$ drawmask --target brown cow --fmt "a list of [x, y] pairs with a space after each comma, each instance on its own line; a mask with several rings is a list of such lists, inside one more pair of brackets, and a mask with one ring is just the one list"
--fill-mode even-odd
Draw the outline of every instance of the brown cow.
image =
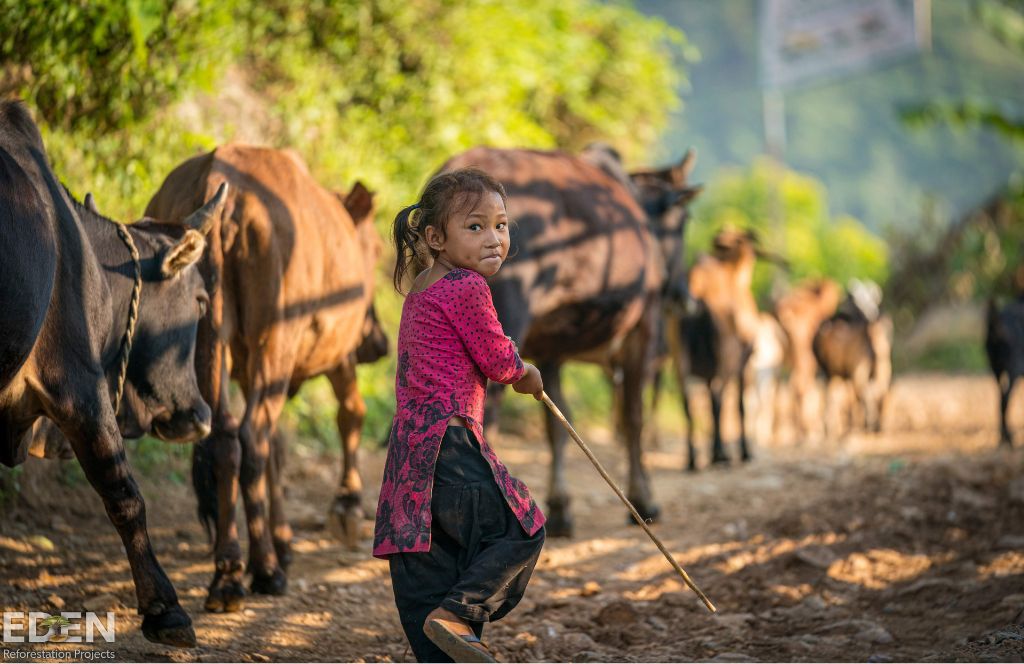
[[[687, 204], [700, 189], [685, 183], [693, 163], [693, 154], [671, 169], [626, 175], [614, 152], [604, 147], [595, 147], [582, 158], [559, 152], [476, 148], [451, 159], [441, 170], [475, 166], [497, 178], [507, 190], [509, 214], [517, 221], [512, 230], [513, 253], [504, 268], [489, 281], [495, 306], [505, 331], [540, 368], [547, 394], [567, 413], [560, 383], [560, 367], [567, 359], [600, 363], [615, 377], [617, 429], [628, 449], [629, 467], [628, 496], [644, 517], [657, 516], [641, 454], [642, 391], [649, 378], [661, 314], [662, 295], [671, 282], [665, 265], [679, 265]], [[546, 530], [552, 536], [571, 536], [572, 527], [563, 453], [567, 435], [562, 425], [545, 409], [548, 438], [552, 451]], [[491, 384], [485, 418], [489, 437], [494, 435], [502, 385]]]
[[[367, 335], [366, 325], [371, 321], [375, 266], [381, 245], [373, 226], [373, 195], [359, 182], [344, 197], [319, 186], [295, 152], [228, 144], [187, 161], [173, 171], [150, 202], [147, 212], [174, 219], [194, 204], [194, 190], [211, 191], [221, 182], [230, 182], [232, 192], [223, 216], [214, 229], [203, 267], [212, 298], [210, 324], [200, 331], [206, 336], [196, 362], [202, 388], [214, 411], [213, 432], [196, 450], [192, 472], [202, 521], [215, 524], [215, 573], [206, 603], [207, 611], [238, 611], [243, 599], [241, 551], [235, 526], [236, 497], [240, 487], [245, 507], [250, 543], [248, 570], [252, 575], [252, 592], [282, 595], [287, 584], [284, 569], [289, 562], [291, 531], [282, 513], [283, 497], [279, 463], [283, 455], [273, 434], [287, 397], [309, 378], [326, 374], [340, 403], [338, 423], [344, 456], [336, 509], [352, 539], [362, 516], [356, 454], [365, 407], [356, 385], [357, 350]], [[228, 374], [239, 382], [247, 402], [240, 425], [231, 416], [228, 406]]]
[[787, 336], [787, 362], [790, 367], [789, 383], [792, 405], [792, 420], [799, 440], [803, 440], [812, 434], [813, 422], [819, 419], [820, 408], [815, 408], [817, 364], [812, 347], [813, 338], [821, 324], [835, 312], [841, 298], [841, 290], [838, 284], [828, 279], [819, 279], [800, 284], [778, 299], [775, 304], [775, 314]]

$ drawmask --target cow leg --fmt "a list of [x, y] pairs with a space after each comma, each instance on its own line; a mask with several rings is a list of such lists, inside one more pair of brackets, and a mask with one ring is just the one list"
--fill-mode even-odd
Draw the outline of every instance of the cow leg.
[[229, 417], [222, 419], [215, 417], [213, 434], [197, 446], [193, 459], [193, 476], [200, 474], [208, 475], [207, 483], [213, 495], [206, 497], [197, 484], [197, 498], [202, 506], [205, 501], [214, 502], [215, 536], [214, 545], [215, 573], [210, 585], [204, 607], [208, 612], [234, 612], [242, 608], [245, 591], [242, 583], [244, 570], [236, 518], [241, 460], [241, 450], [236, 423]]
[[271, 451], [267, 468], [269, 492], [270, 520], [273, 545], [279, 563], [284, 571], [288, 568], [292, 560], [291, 545], [293, 534], [284, 509], [285, 501], [285, 483], [284, 472], [287, 451], [286, 442], [280, 430], [276, 430], [271, 438]]
[[[625, 347], [625, 360], [622, 365], [622, 388], [619, 393], [621, 400], [621, 407], [617, 410], [620, 416], [619, 429], [627, 449], [629, 468], [627, 496], [642, 518], [650, 523], [659, 517], [660, 508], [653, 500], [650, 485], [650, 480], [643, 462], [642, 435], [644, 416], [644, 402], [643, 395], [650, 369], [647, 352], [648, 336], [638, 330], [634, 339], [627, 340]], [[631, 515], [627, 522], [636, 523]]]
[[691, 412], [687, 389], [687, 372], [683, 360], [677, 353], [673, 351], [672, 364], [675, 370], [681, 400], [681, 404], [685, 420], [687, 459], [684, 465], [689, 472], [697, 472], [697, 461], [694, 443], [694, 424]]
[[[494, 382], [489, 382], [486, 391], [484, 419], [484, 435], [489, 444], [496, 444], [500, 435], [499, 419], [500, 417], [501, 403], [504, 396], [506, 385]], [[547, 389], [547, 384], [545, 380], [545, 391], [551, 394]]]
[[728, 464], [730, 459], [724, 448], [721, 432], [721, 412], [724, 388], [724, 381], [717, 377], [709, 381], [709, 388], [712, 412], [713, 426], [713, 434], [711, 464]]
[[738, 378], [738, 405], [739, 415], [740, 437], [739, 442], [742, 462], [747, 462], [751, 460], [746, 433], [746, 419], [745, 400], [744, 396], [745, 392], [745, 371], [741, 369]]
[[1004, 373], [999, 377], [1000, 395], [1000, 446], [1012, 447], [1013, 443], [1008, 422], [1008, 409], [1012, 392], [1016, 377], [1008, 373]]
[[342, 451], [342, 464], [340, 482], [330, 511], [329, 526], [335, 534], [351, 550], [355, 550], [359, 543], [361, 525], [366, 516], [361, 504], [362, 483], [358, 468], [357, 454], [360, 441], [361, 430], [366, 411], [366, 406], [358, 390], [354, 361], [327, 374], [339, 403], [337, 419]]
[[[549, 481], [547, 520], [545, 526], [547, 535], [551, 537], [572, 537], [574, 528], [570, 507], [570, 498], [565, 473], [565, 448], [568, 437], [567, 429], [548, 408], [544, 408], [546, 432], [551, 451], [551, 461]], [[560, 364], [556, 362], [538, 364], [546, 393], [568, 420], [572, 422], [572, 415], [564, 399], [560, 377]]]
[[[249, 539], [249, 561], [247, 570], [253, 575], [251, 590], [259, 594], [283, 595], [288, 581], [278, 561], [271, 536], [268, 506], [267, 466], [271, 450], [271, 437], [287, 396], [287, 385], [280, 380], [268, 389], [255, 389], [248, 395], [246, 412], [239, 431], [242, 451], [240, 478], [240, 487], [245, 508]], [[272, 371], [262, 375], [281, 375]]]
[[[157, 560], [147, 530], [144, 500], [132, 476], [126, 458], [122, 439], [109, 404], [104, 402], [100, 404], [79, 404], [61, 419], [60, 428], [70, 442], [89, 482], [101, 497], [108, 516], [121, 538], [132, 572], [138, 603], [138, 612], [143, 616], [142, 633], [149, 641], [179, 647], [196, 647], [196, 640], [191, 620], [180, 605], [172, 584]], [[97, 393], [106, 393], [106, 381], [98, 380]]]

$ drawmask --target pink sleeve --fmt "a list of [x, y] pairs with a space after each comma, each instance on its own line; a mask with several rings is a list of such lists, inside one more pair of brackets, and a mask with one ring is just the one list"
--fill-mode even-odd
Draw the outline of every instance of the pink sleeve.
[[515, 345], [504, 333], [493, 305], [490, 289], [482, 276], [469, 270], [461, 270], [446, 277], [452, 279], [453, 284], [441, 301], [442, 309], [474, 361], [488, 379], [505, 384], [515, 383], [525, 375], [526, 370]]

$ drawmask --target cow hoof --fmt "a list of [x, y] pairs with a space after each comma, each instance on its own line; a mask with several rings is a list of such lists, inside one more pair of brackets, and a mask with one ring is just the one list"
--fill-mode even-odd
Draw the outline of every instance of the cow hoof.
[[699, 470], [695, 460], [691, 459], [685, 468], [686, 471], [690, 473], [697, 473]]
[[246, 593], [242, 584], [237, 581], [230, 581], [220, 582], [216, 581], [210, 587], [204, 607], [207, 612], [218, 613], [228, 613], [240, 611], [243, 607]]
[[730, 459], [728, 455], [722, 454], [715, 454], [710, 462], [714, 465], [726, 465], [730, 464]]
[[548, 516], [544, 526], [545, 528], [545, 533], [547, 537], [562, 538], [569, 538], [573, 537], [574, 531], [574, 525], [572, 517], [562, 512], [551, 512]]
[[197, 643], [191, 620], [182, 608], [176, 606], [161, 614], [144, 616], [142, 623], [142, 631], [145, 638], [152, 642], [175, 647], [188, 648], [196, 647]]
[[287, 570], [293, 559], [290, 542], [291, 541], [275, 539], [273, 543], [277, 559], [279, 564], [283, 570]]
[[361, 539], [361, 527], [365, 514], [361, 506], [360, 496], [352, 494], [347, 495], [343, 494], [335, 497], [328, 516], [328, 528], [333, 537], [344, 544], [350, 550], [357, 550]]
[[276, 596], [280, 596], [285, 594], [287, 589], [287, 578], [282, 570], [278, 569], [273, 571], [270, 575], [263, 575], [254, 573], [252, 583], [250, 587], [253, 593]]
[[753, 456], [751, 454], [747, 453], [742, 453], [741, 458], [742, 462], [747, 463], [753, 460]]
[[[656, 505], [645, 505], [640, 502], [633, 502], [634, 506], [644, 522], [649, 524], [658, 521], [660, 514], [660, 508]], [[631, 512], [627, 517], [627, 523], [633, 525], [639, 525]]]

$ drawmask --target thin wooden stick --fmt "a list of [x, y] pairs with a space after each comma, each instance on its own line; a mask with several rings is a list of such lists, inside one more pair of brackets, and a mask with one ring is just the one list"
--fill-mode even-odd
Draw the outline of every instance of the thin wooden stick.
[[643, 529], [682, 578], [688, 587], [694, 591], [709, 610], [713, 613], [718, 611], [703, 591], [699, 588], [652, 531], [633, 505], [610, 477], [597, 459], [559, 409], [548, 396], [545, 392], [541, 392], [541, 399], [566, 428], [572, 437], [590, 460], [603, 478], [627, 507], [636, 521]]

